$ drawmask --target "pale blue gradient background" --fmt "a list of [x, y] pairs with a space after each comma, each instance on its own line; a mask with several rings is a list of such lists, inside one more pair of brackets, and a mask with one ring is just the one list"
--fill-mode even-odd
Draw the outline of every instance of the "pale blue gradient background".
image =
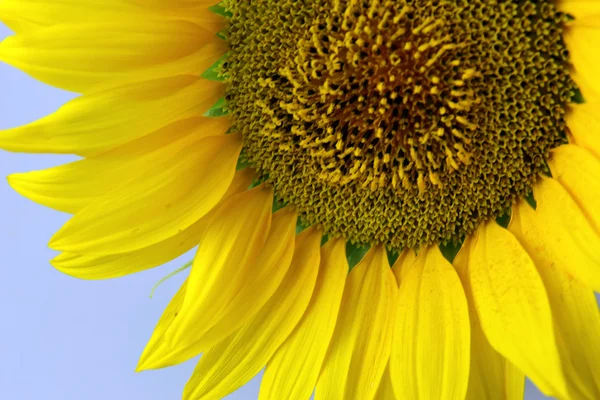
[[[0, 400], [175, 400], [180, 398], [182, 390], [195, 365], [195, 360], [163, 370], [134, 373], [137, 360], [157, 321], [170, 299], [184, 279], [186, 274], [178, 275], [159, 287], [153, 299], [149, 299], [150, 290], [159, 279], [191, 259], [191, 253], [163, 267], [115, 280], [103, 281], [85, 281], [72, 278], [53, 269], [48, 262], [56, 253], [46, 247], [49, 237], [68, 219], [68, 215], [47, 209], [17, 195], [2, 177], [0, 186]], [[0, 64], [0, 130], [30, 122], [55, 110], [74, 95], [47, 86], [4, 64]], [[66, 156], [28, 155], [0, 152], [0, 176], [49, 167], [75, 158]], [[255, 379], [226, 399], [257, 399], [260, 377]], [[526, 399], [544, 399], [530, 384]], [[0, 40], [12, 33], [0, 24]]]

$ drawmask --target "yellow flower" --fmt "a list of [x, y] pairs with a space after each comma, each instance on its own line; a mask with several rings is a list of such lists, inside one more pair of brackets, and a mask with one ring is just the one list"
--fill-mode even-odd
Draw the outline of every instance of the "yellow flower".
[[82, 94], [53, 114], [31, 124], [0, 132], [0, 147], [9, 151], [78, 154], [82, 160], [50, 169], [9, 176], [14, 189], [38, 203], [74, 215], [49, 244], [62, 253], [51, 262], [58, 270], [83, 279], [113, 278], [158, 266], [198, 246], [188, 279], [165, 310], [139, 362], [138, 370], [166, 367], [204, 353], [183, 393], [183, 399], [219, 399], [240, 387], [266, 366], [259, 399], [308, 399], [316, 387], [316, 399], [521, 399], [526, 375], [546, 394], [563, 399], [600, 399], [600, 318], [593, 291], [600, 291], [600, 1], [422, 0], [231, 0], [215, 5], [213, 0], [1, 0], [0, 19], [16, 32], [0, 45], [0, 59], [49, 84]]

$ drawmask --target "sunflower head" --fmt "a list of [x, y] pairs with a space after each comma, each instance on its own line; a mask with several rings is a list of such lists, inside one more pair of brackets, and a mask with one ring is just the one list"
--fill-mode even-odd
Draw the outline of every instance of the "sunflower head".
[[547, 2], [431, 1], [257, 1], [253, 2], [228, 0], [230, 50], [223, 70], [227, 80], [226, 97], [233, 120], [233, 129], [243, 134], [245, 154], [264, 180], [272, 184], [279, 197], [297, 208], [305, 224], [322, 226], [326, 232], [358, 242], [384, 244], [397, 249], [461, 240], [483, 221], [503, 215], [515, 201], [526, 196], [540, 175], [548, 171], [545, 163], [551, 149], [565, 142], [565, 110], [577, 88], [569, 76], [568, 54], [562, 35], [567, 16]]

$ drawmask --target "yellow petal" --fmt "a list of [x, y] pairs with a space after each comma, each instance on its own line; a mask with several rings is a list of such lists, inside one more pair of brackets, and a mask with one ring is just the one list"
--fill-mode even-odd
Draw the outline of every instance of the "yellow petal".
[[277, 351], [268, 364], [262, 380], [259, 399], [263, 400], [272, 399], [301, 400], [308, 399], [313, 391], [335, 327], [343, 292], [345, 281], [349, 268], [346, 258], [345, 249], [345, 240], [339, 239], [330, 239], [321, 250], [321, 265], [314, 292], [306, 312], [292, 333]]
[[384, 373], [381, 380], [375, 399], [380, 400], [396, 400], [397, 398], [394, 392], [389, 369], [389, 363]]
[[102, 154], [67, 164], [43, 170], [10, 175], [9, 184], [22, 195], [40, 204], [69, 213], [76, 213], [110, 191], [125, 184], [132, 179], [144, 173], [150, 166], [162, 163], [199, 138], [221, 134], [230, 126], [230, 122], [224, 118], [195, 117], [173, 123], [151, 134]]
[[87, 0], [83, 2], [79, 0], [2, 0], [0, 4], [0, 19], [16, 32], [27, 32], [45, 26], [57, 24], [113, 20], [127, 20], [134, 13], [138, 14], [145, 9], [132, 3], [125, 1]]
[[[573, 80], [580, 91], [585, 103], [579, 104], [571, 104], [571, 107], [580, 106], [584, 104], [600, 104], [600, 95], [588, 82], [581, 74], [577, 73], [577, 71], [571, 70], [570, 72], [570, 76]], [[567, 123], [569, 120], [569, 111], [567, 114]]]
[[301, 232], [297, 239], [292, 263], [281, 285], [265, 305], [253, 318], [236, 332], [203, 354], [184, 391], [183, 400], [220, 399], [243, 385], [263, 368], [278, 348], [294, 329], [308, 306], [317, 278], [320, 258], [319, 252], [321, 232], [313, 228]]
[[126, 22], [113, 21], [91, 24], [57, 25], [6, 38], [0, 45], [0, 60], [20, 69], [41, 81], [66, 90], [83, 93], [93, 92], [95, 88], [113, 86], [125, 83], [188, 74], [200, 74], [213, 64], [226, 50], [225, 43], [215, 37], [213, 33], [190, 22], [135, 18]]
[[79, 0], [1, 0], [0, 5], [0, 20], [7, 24], [14, 32], [21, 33], [53, 25], [111, 21], [119, 21], [123, 23], [129, 23], [136, 19], [160, 19], [189, 20], [216, 31], [221, 29], [225, 19], [209, 11], [208, 7], [216, 3], [214, 1], [197, 3], [197, 7], [191, 8], [173, 7], [159, 10], [145, 6], [140, 0], [139, 4], [132, 0], [87, 0], [83, 2]]
[[227, 191], [216, 207], [207, 214], [188, 228], [168, 239], [147, 247], [128, 253], [99, 256], [68, 253], [62, 253], [51, 261], [52, 265], [60, 271], [75, 277], [85, 279], [105, 279], [118, 277], [159, 266], [187, 252], [198, 244], [207, 226], [219, 205], [234, 195], [247, 190], [256, 174], [250, 169], [245, 169], [236, 172], [232, 182]]
[[478, 400], [482, 399], [491, 400], [521, 400], [524, 398], [525, 384], [525, 375], [509, 361], [492, 348], [486, 338], [482, 330], [476, 313], [471, 313], [471, 317], [476, 321], [471, 325], [471, 352], [472, 356], [470, 366], [471, 368], [467, 393], [465, 400]]
[[390, 371], [395, 392], [399, 399], [463, 399], [467, 390], [469, 367], [470, 338], [468, 308], [463, 288], [455, 271], [436, 246], [431, 246], [420, 250], [415, 260], [405, 260], [400, 269], [407, 269], [401, 282], [398, 295], [394, 337], [390, 361]]
[[78, 213], [57, 232], [50, 242], [50, 246], [55, 249], [73, 253], [103, 255], [130, 252], [159, 242], [174, 236], [194, 223], [209, 212], [223, 196], [233, 179], [237, 160], [241, 147], [241, 138], [233, 134], [204, 138], [188, 146], [163, 163], [150, 166], [146, 171], [127, 184], [110, 192]]
[[352, 399], [369, 400], [374, 399], [381, 379], [389, 359], [397, 285], [389, 265], [385, 249], [379, 247], [372, 247], [360, 263], [352, 269], [348, 277], [334, 334], [317, 385], [315, 399]]
[[[254, 278], [264, 281], [265, 277], [260, 271], [255, 271], [255, 263], [262, 261], [260, 255], [272, 252], [268, 265], [260, 265], [272, 271], [276, 266], [272, 265], [282, 258], [289, 263], [290, 254], [289, 245], [293, 243], [293, 231], [290, 227], [293, 223], [295, 214], [286, 210], [279, 212], [270, 233], [273, 192], [261, 187], [232, 199], [219, 210], [210, 228], [203, 237], [190, 274], [190, 292], [181, 311], [181, 318], [167, 331], [167, 340], [177, 347], [197, 347], [198, 341], [202, 341], [203, 335], [217, 324], [224, 331], [214, 339], [218, 341], [241, 325], [227, 318], [231, 322], [238, 326], [224, 328], [220, 323], [225, 315], [234, 313], [244, 319], [244, 314], [235, 309], [242, 302], [238, 295], [247, 300], [246, 304], [241, 305], [242, 309], [256, 312], [259, 307], [251, 307], [248, 303], [249, 289], [256, 289]], [[288, 265], [282, 265], [283, 273], [287, 269]], [[272, 287], [267, 289], [273, 293]], [[260, 300], [264, 305], [263, 296]], [[201, 346], [200, 351], [206, 348]]]
[[[153, 335], [151, 348], [146, 350], [139, 361], [138, 369], [156, 369], [176, 364], [192, 358], [229, 335], [252, 317], [259, 310], [278, 287], [289, 266], [293, 245], [295, 213], [285, 209], [275, 214], [268, 237], [264, 243], [264, 231], [269, 228], [272, 192], [262, 187], [231, 198], [211, 213], [209, 224], [203, 235], [189, 280], [188, 296], [178, 312], [179, 318], [175, 321], [167, 320], [170, 329], [160, 328], [161, 336]], [[217, 256], [220, 250], [226, 257], [203, 269], [201, 252], [208, 256], [213, 247]], [[266, 282], [264, 287], [257, 290], [255, 280], [265, 281], [265, 273], [272, 273], [272, 282]], [[243, 231], [249, 224], [255, 228], [254, 237]], [[184, 338], [172, 340], [178, 330], [183, 330]], [[224, 235], [220, 230], [228, 231], [231, 237], [217, 238]], [[254, 258], [258, 252], [262, 252], [255, 264]], [[166, 321], [162, 318], [157, 325], [162, 326]], [[232, 272], [234, 265], [241, 270]], [[248, 293], [255, 289], [254, 297]], [[250, 277], [254, 272], [259, 278]], [[197, 305], [203, 309], [193, 309]], [[240, 282], [245, 278], [249, 280]]]
[[546, 248], [551, 258], [562, 265], [573, 277], [586, 286], [599, 292], [600, 288], [600, 239], [598, 235], [573, 199], [562, 185], [554, 179], [544, 178], [534, 188], [534, 195], [538, 205], [535, 212], [524, 204], [519, 204], [514, 211], [513, 219], [518, 217], [523, 219], [522, 228], [536, 232], [535, 241], [531, 243], [532, 248]]
[[524, 247], [534, 262], [546, 288], [550, 302], [554, 323], [554, 330], [570, 394], [576, 399], [600, 399], [600, 317], [596, 300], [591, 290], [576, 280], [566, 272], [568, 269], [565, 263], [577, 263], [577, 259], [562, 256], [563, 247], [547, 240], [544, 230], [537, 229], [538, 216], [527, 204], [523, 203], [516, 207], [509, 229]]
[[484, 333], [492, 347], [520, 369], [546, 394], [563, 398], [567, 398], [567, 392], [554, 335], [550, 307], [544, 286], [531, 259], [516, 239], [510, 232], [492, 221], [480, 227], [473, 240], [468, 256], [468, 266], [469, 280], [477, 313]]
[[291, 208], [284, 208], [274, 214], [269, 233], [264, 248], [254, 264], [248, 262], [243, 282], [232, 300], [223, 311], [214, 314], [211, 322], [207, 321], [202, 326], [206, 328], [198, 331], [197, 335], [205, 331], [194, 343], [194, 347], [203, 350], [216, 344], [240, 327], [259, 311], [279, 286], [286, 273], [291, 262], [294, 250], [295, 234], [297, 215]]
[[563, 36], [568, 48], [570, 61], [578, 75], [580, 75], [595, 93], [600, 93], [600, 80], [597, 73], [600, 72], [600, 54], [597, 50], [597, 45], [600, 41], [600, 18], [589, 18], [584, 20], [580, 19], [575, 21], [565, 32]]
[[162, 10], [172, 10], [183, 9], [188, 10], [198, 8], [204, 8], [217, 4], [212, 0], [129, 0], [149, 8], [156, 8]]
[[163, 344], [162, 337], [163, 339], [164, 334], [168, 328], [174, 321], [178, 315], [187, 292], [188, 278], [186, 280], [172, 299], [163, 313], [153, 333], [151, 338], [145, 348], [137, 368], [136, 371], [140, 371], [144, 369], [141, 365], [147, 354], [159, 352]]
[[573, 105], [567, 115], [567, 121], [568, 127], [577, 145], [586, 149], [593, 153], [596, 157], [600, 159], [600, 103], [588, 103]]
[[227, 19], [209, 9], [216, 4], [214, 0], [170, 0], [166, 1], [160, 0], [125, 0], [134, 3], [142, 4], [144, 11], [152, 15], [160, 15], [160, 19], [183, 20], [190, 21], [215, 33], [227, 27]]
[[87, 156], [103, 152], [141, 137], [179, 120], [202, 114], [218, 100], [221, 95], [221, 84], [190, 76], [177, 76], [128, 85], [83, 96], [70, 101], [53, 114], [27, 125], [2, 131], [0, 131], [0, 148], [11, 151], [47, 153], [72, 153]]
[[411, 265], [416, 259], [417, 254], [414, 250], [410, 249], [404, 249], [401, 253], [396, 261], [392, 267], [392, 270], [396, 278], [398, 286], [400, 285], [402, 281], [405, 277], [409, 270], [409, 268], [402, 268], [402, 265]]
[[483, 331], [476, 311], [469, 280], [468, 263], [469, 252], [471, 247], [471, 239], [467, 238], [453, 263], [461, 280], [468, 301], [471, 338], [470, 365], [469, 382], [465, 400], [522, 400], [524, 395], [525, 377], [522, 372], [491, 347]]
[[202, 238], [190, 273], [188, 293], [181, 310], [181, 317], [169, 328], [167, 339], [177, 346], [192, 343], [214, 324], [219, 317], [235, 298], [243, 286], [248, 275], [252, 274], [252, 267], [261, 253], [266, 250], [265, 245], [271, 224], [273, 196], [272, 189], [262, 186], [231, 198], [221, 207], [215, 213], [208, 228]]
[[589, 222], [595, 227], [596, 231], [600, 233], [600, 202], [598, 202], [598, 195], [600, 195], [600, 161], [584, 149], [574, 145], [563, 145], [553, 150], [549, 160], [549, 164], [553, 178], [560, 182], [562, 186], [566, 188], [569, 193], [583, 212]]
[[594, 295], [590, 290], [573, 279], [562, 270], [548, 268], [542, 272], [543, 267], [538, 269], [542, 275], [548, 291], [555, 323], [555, 333], [568, 384], [569, 391], [572, 397], [593, 400], [600, 398], [600, 317], [598, 311], [598, 304]]
[[569, 14], [575, 18], [573, 21], [569, 22], [569, 25], [573, 25], [588, 24], [592, 26], [600, 22], [600, 2], [593, 0], [559, 0], [557, 3], [559, 10]]

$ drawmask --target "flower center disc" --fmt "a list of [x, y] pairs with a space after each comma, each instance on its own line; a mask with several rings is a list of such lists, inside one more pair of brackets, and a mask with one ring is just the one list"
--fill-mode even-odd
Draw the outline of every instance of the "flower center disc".
[[245, 157], [274, 188], [277, 197], [295, 206], [306, 224], [318, 224], [328, 233], [358, 242], [381, 243], [397, 248], [457, 241], [474, 230], [480, 222], [504, 214], [514, 201], [527, 195], [538, 176], [546, 170], [545, 160], [551, 149], [565, 142], [565, 112], [575, 88], [568, 72], [568, 53], [562, 38], [563, 24], [568, 18], [547, 1], [437, 0], [227, 0], [231, 12], [229, 36], [230, 50], [225, 69], [227, 80], [227, 98], [235, 130], [243, 133]]

